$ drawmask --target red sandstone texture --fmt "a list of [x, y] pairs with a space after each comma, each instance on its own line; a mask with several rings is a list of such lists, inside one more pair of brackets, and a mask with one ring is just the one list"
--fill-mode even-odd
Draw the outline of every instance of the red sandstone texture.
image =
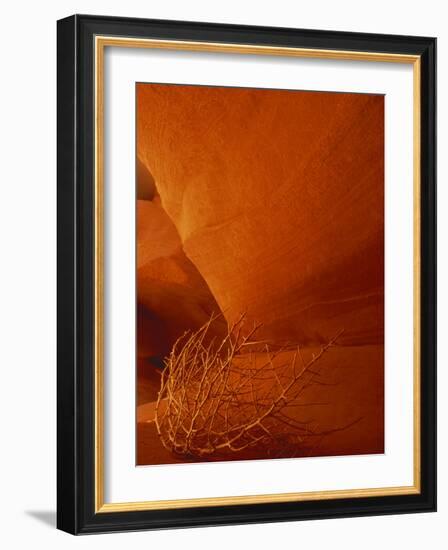
[[[327, 437], [305, 456], [383, 452], [384, 226], [384, 100], [379, 95], [268, 90], [215, 87], [137, 84], [137, 173], [138, 193], [137, 216], [138, 386], [139, 418], [137, 463], [144, 464], [184, 461], [160, 448], [151, 418], [151, 402], [156, 398], [160, 368], [177, 338], [186, 330], [196, 330], [215, 312], [222, 312], [222, 322], [215, 325], [216, 338], [224, 334], [226, 326], [245, 312], [249, 321], [262, 323], [261, 336], [280, 345], [287, 342], [311, 348], [324, 344], [343, 328], [337, 349], [327, 355], [324, 371], [327, 378], [339, 377], [330, 395], [325, 396], [328, 405], [311, 408], [318, 424], [325, 427], [331, 419], [338, 425], [349, 424], [350, 418], [362, 418], [355, 426]], [[249, 458], [263, 458], [255, 448]], [[310, 404], [320, 395], [309, 395]]]

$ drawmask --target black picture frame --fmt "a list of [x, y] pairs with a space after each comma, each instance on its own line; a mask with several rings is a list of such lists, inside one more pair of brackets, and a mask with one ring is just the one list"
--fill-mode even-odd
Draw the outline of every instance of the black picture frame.
[[[151, 529], [378, 515], [436, 511], [436, 505], [436, 42], [435, 38], [247, 26], [78, 15], [57, 21], [57, 82], [58, 104], [57, 108], [58, 262], [57, 314], [58, 318], [57, 429], [58, 444], [57, 469], [57, 525], [59, 529], [75, 534]], [[255, 45], [416, 55], [421, 59], [421, 136], [421, 208], [420, 212], [421, 256], [421, 311], [420, 322], [421, 354], [421, 482], [419, 494], [398, 495], [287, 502], [95, 513], [95, 463], [94, 318], [95, 304], [94, 287], [95, 265], [94, 226], [95, 219], [94, 174], [95, 131], [94, 126], [94, 39], [97, 35]]]

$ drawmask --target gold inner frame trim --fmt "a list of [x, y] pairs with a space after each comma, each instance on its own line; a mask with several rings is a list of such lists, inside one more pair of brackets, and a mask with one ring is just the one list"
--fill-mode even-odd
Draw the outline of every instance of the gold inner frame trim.
[[[420, 418], [421, 398], [420, 375], [420, 278], [421, 260], [420, 239], [421, 159], [420, 129], [421, 111], [420, 87], [421, 83], [421, 56], [383, 53], [268, 46], [189, 41], [126, 38], [109, 36], [96, 36], [94, 44], [95, 68], [95, 259], [95, 361], [95, 423], [94, 428], [95, 446], [95, 513], [102, 513], [231, 505], [323, 500], [419, 494], [421, 490], [421, 429]], [[413, 476], [413, 485], [407, 486], [269, 494], [138, 502], [104, 503], [104, 376], [103, 337], [104, 251], [104, 149], [104, 51], [106, 47], [143, 48], [170, 50], [279, 56], [340, 60], [413, 64], [413, 193], [414, 201], [413, 221], [414, 259], [413, 263], [414, 331], [413, 370], [413, 457], [414, 461]]]

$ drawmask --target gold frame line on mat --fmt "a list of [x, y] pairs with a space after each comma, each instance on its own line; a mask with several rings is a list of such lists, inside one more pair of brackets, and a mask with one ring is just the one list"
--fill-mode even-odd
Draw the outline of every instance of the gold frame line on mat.
[[[95, 513], [134, 511], [264, 503], [325, 500], [347, 498], [419, 494], [421, 481], [420, 402], [421, 398], [420, 383], [420, 273], [421, 261], [420, 238], [420, 214], [421, 192], [420, 170], [421, 156], [420, 131], [421, 105], [420, 101], [421, 67], [420, 56], [382, 53], [251, 45], [188, 41], [124, 38], [109, 36], [95, 36], [95, 261], [95, 364], [95, 509]], [[413, 64], [413, 236], [413, 295], [414, 299], [413, 324], [414, 345], [413, 356], [413, 462], [413, 485], [409, 486], [320, 491], [291, 493], [235, 496], [208, 498], [117, 503], [104, 503], [104, 401], [103, 314], [104, 204], [104, 49], [110, 46], [128, 48], [148, 48], [174, 50], [280, 56], [340, 60], [398, 63]]]

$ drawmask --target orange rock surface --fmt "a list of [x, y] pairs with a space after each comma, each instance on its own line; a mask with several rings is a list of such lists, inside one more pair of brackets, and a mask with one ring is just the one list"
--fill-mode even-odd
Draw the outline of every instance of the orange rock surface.
[[168, 354], [177, 338], [187, 330], [195, 330], [207, 322], [213, 312], [219, 312], [219, 308], [207, 285], [193, 264], [184, 253], [177, 231], [160, 204], [160, 199], [156, 196], [152, 201], [139, 200], [137, 204], [137, 274], [138, 324], [137, 329], [139, 358], [154, 357], [161, 359]]
[[[312, 437], [296, 450], [295, 456], [301, 457], [362, 454], [384, 453], [384, 402], [383, 398], [384, 384], [382, 364], [384, 350], [382, 345], [335, 347], [328, 352], [319, 364], [319, 380], [323, 385], [309, 388], [302, 396], [300, 405], [289, 409], [287, 413], [299, 420], [309, 422], [316, 434], [325, 434]], [[174, 455], [165, 449], [160, 443], [154, 422], [155, 402], [142, 403], [137, 410], [138, 432], [137, 465], [171, 463], [188, 461], [193, 462], [198, 459]], [[235, 454], [234, 459], [271, 458], [270, 449], [261, 449], [254, 447]], [[306, 359], [319, 350], [314, 348], [301, 350]], [[211, 460], [222, 460], [223, 456], [216, 456]], [[154, 382], [159, 382], [158, 375]]]
[[[259, 335], [277, 344], [292, 342], [309, 349], [325, 343], [343, 328], [337, 347], [327, 358], [323, 368], [330, 379], [337, 377], [337, 384], [328, 395], [309, 394], [309, 403], [325, 401], [329, 405], [309, 409], [319, 426], [349, 424], [354, 417], [362, 419], [345, 432], [336, 432], [297, 456], [373, 453], [384, 451], [384, 344], [384, 97], [377, 95], [171, 85], [137, 84], [137, 259], [139, 423], [138, 428], [138, 464], [148, 464], [184, 461], [163, 450], [151, 422], [159, 377], [154, 369], [170, 351], [175, 341], [186, 330], [197, 330], [215, 311], [224, 314], [216, 336], [245, 311], [248, 320], [263, 324]], [[256, 448], [246, 456], [236, 458], [262, 458]]]
[[138, 86], [138, 156], [153, 175], [164, 208], [180, 235], [184, 252], [201, 274], [228, 320], [232, 321], [243, 311], [258, 322], [263, 322], [266, 337], [310, 344], [323, 342], [344, 327], [343, 343], [351, 345], [383, 342], [383, 169], [383, 97], [374, 95], [306, 92], [144, 84]]

